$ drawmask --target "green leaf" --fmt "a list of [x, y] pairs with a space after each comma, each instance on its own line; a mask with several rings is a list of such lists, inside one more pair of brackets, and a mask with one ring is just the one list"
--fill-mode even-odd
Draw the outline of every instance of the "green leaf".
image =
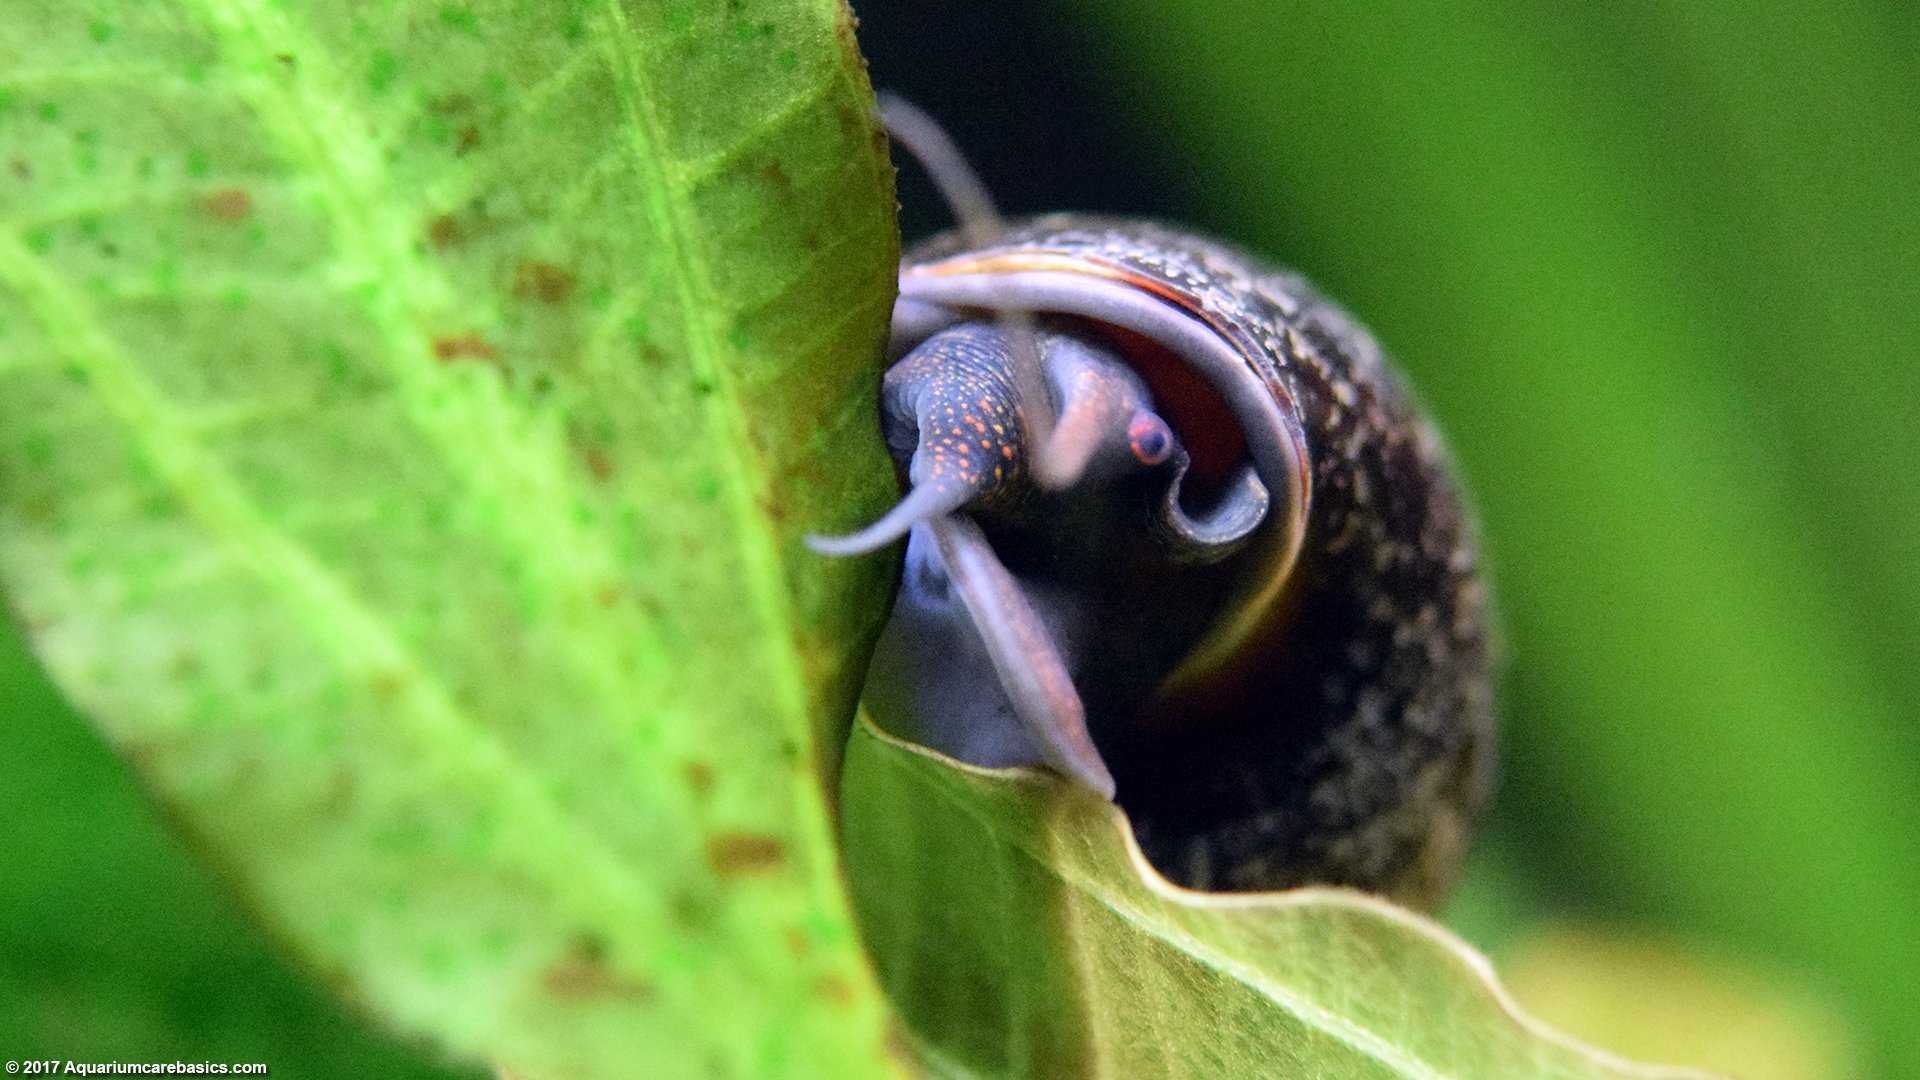
[[1117, 808], [1077, 786], [1040, 772], [969, 769], [889, 738], [863, 723], [850, 743], [844, 797], [847, 855], [859, 918], [888, 989], [932, 1062], [949, 1075], [975, 1077], [1262, 1077], [1266, 1076], [1575, 1078], [1700, 1076], [1633, 1065], [1556, 1035], [1517, 1013], [1478, 954], [1432, 922], [1365, 894], [1322, 888], [1272, 894], [1204, 895], [1168, 887], [1145, 865]]
[[213, 875], [158, 819], [127, 772], [34, 668], [7, 624], [0, 622], [0, 706], [7, 751], [0, 755], [0, 929], [0, 1044], [16, 1059], [262, 1062], [277, 1075], [397, 1080], [480, 1077], [479, 1070], [446, 1070], [371, 1030], [283, 960], [224, 892]]
[[890, 492], [870, 397], [896, 256], [890, 180], [844, 6], [805, 0], [717, 8], [681, 3], [272, 4], [242, 0], [128, 3], [12, 6], [0, 30], [0, 580], [40, 660], [269, 923], [324, 978], [401, 1029], [545, 1079], [612, 1076], [888, 1075], [883, 1009], [848, 924], [824, 798], [887, 568], [812, 558], [798, 536], [878, 510]]

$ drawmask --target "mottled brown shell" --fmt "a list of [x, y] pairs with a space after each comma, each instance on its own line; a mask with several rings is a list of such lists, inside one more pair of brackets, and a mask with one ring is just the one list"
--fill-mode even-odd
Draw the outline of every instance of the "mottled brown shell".
[[961, 251], [951, 236], [910, 251], [902, 276], [953, 271], [986, 258], [1083, 267], [1088, 275], [1128, 281], [1186, 309], [1228, 340], [1296, 416], [1305, 447], [1304, 527], [1283, 586], [1221, 663], [1167, 691], [1123, 731], [1100, 742], [1148, 858], [1171, 880], [1197, 888], [1262, 889], [1325, 882], [1370, 889], [1418, 906], [1435, 905], [1451, 880], [1488, 789], [1494, 739], [1487, 598], [1473, 529], [1441, 442], [1368, 332], [1296, 274], [1270, 267], [1227, 245], [1148, 222], [1060, 214], [1018, 224], [990, 251]]

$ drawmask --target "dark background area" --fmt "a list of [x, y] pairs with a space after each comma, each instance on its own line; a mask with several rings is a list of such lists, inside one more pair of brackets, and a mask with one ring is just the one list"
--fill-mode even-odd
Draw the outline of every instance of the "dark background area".
[[[1003, 211], [1010, 216], [1069, 210], [1190, 219], [1197, 209], [1171, 164], [1141, 146], [1141, 135], [1105, 108], [1094, 78], [1099, 59], [1086, 39], [1062, 28], [1063, 11], [1050, 6], [989, 0], [980, 4], [876, 3], [858, 5], [859, 35], [874, 87], [899, 93], [935, 117], [963, 149]], [[948, 217], [924, 175], [903, 161], [899, 181], [903, 235], [909, 243], [949, 227]]]

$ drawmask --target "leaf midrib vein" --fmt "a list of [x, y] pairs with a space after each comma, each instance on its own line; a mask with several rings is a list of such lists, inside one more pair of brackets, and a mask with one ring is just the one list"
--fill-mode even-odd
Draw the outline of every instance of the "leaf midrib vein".
[[[743, 464], [759, 457], [749, 434], [747, 409], [728, 363], [720, 312], [727, 306], [714, 290], [712, 270], [701, 253], [697, 231], [671, 195], [685, 195], [688, 178], [668, 172], [665, 126], [654, 108], [647, 72], [641, 69], [641, 50], [630, 45], [637, 39], [620, 4], [607, 4], [601, 9], [607, 32], [599, 34], [625, 116], [635, 171], [643, 176], [638, 201], [663, 258], [676, 268], [669, 276], [679, 293], [677, 307], [691, 370], [716, 388], [705, 400], [712, 430], [723, 437], [733, 452], [715, 455], [735, 530], [745, 592], [755, 621], [766, 637], [792, 646], [792, 614], [774, 538], [758, 518], [759, 487]], [[804, 676], [793, 647], [771, 648], [767, 658], [782, 736], [810, 740]], [[821, 837], [810, 835], [806, 846], [816, 859], [832, 859]], [[807, 807], [798, 820], [812, 824], [815, 807]], [[795, 798], [806, 802], [805, 784], [795, 784]]]
[[[428, 354], [426, 338], [436, 312], [461, 312], [450, 284], [412, 251], [406, 222], [375, 220], [380, 208], [397, 205], [373, 169], [353, 164], [381, 160], [360, 125], [334, 123], [323, 133], [316, 118], [336, 114], [338, 100], [316, 100], [303, 79], [284, 92], [268, 80], [241, 75], [236, 91], [252, 100], [257, 118], [289, 158], [305, 163], [324, 198], [341, 263], [376, 285], [365, 308], [382, 336], [399, 387], [412, 403], [408, 417], [443, 450], [439, 457], [450, 469], [466, 471], [471, 489], [483, 489], [505, 477], [526, 477], [526, 464], [546, 458], [527, 438], [506, 399], [476, 380], [457, 400], [476, 417], [468, 422], [439, 418], [440, 410], [419, 405], [445, 382], [438, 365]], [[563, 593], [584, 593], [589, 575], [621, 565], [607, 537], [581, 525], [566, 497], [572, 488], [541, 471], [540, 483], [520, 483], [513, 493], [523, 503], [500, 521], [522, 564]], [[270, 70], [275, 52], [321, 57], [326, 50], [300, 38], [300, 30], [255, 0], [200, 0], [228, 51], [244, 50], [256, 69]], [[600, 700], [599, 716], [631, 716], [632, 684], [606, 649], [574, 648], [565, 657]], [[651, 622], [629, 618], [628, 623], [601, 631], [608, 638], [622, 636], [636, 644], [625, 655], [642, 664], [668, 655]], [[584, 644], [600, 636], [587, 628], [575, 638]], [[472, 438], [474, 422], [489, 432], [487, 439]], [[621, 613], [609, 611], [596, 617], [615, 618]]]

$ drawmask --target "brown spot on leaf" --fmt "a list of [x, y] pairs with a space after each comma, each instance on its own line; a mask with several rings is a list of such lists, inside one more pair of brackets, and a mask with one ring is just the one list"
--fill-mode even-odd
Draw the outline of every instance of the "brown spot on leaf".
[[15, 176], [24, 181], [33, 179], [34, 171], [30, 163], [24, 158], [15, 157], [10, 162], [10, 169]]
[[369, 682], [369, 686], [375, 697], [383, 703], [390, 703], [396, 700], [405, 688], [406, 679], [403, 674], [393, 671], [382, 671], [373, 675]]
[[296, 58], [293, 53], [283, 52], [273, 54], [273, 59], [278, 63], [288, 68], [294, 67], [296, 63]]
[[542, 973], [541, 985], [550, 994], [563, 998], [600, 997], [617, 997], [632, 1000], [649, 1000], [656, 994], [656, 988], [649, 981], [626, 976], [610, 967], [606, 960], [604, 946], [594, 939], [584, 938], [574, 944], [565, 955]]
[[464, 238], [464, 231], [457, 220], [450, 214], [441, 214], [432, 219], [427, 225], [426, 238], [429, 246], [436, 249], [443, 249], [460, 243]]
[[494, 358], [496, 353], [492, 345], [477, 333], [439, 336], [433, 340], [432, 348], [435, 358], [443, 362], [451, 362], [461, 360], [486, 360]]
[[708, 840], [706, 847], [707, 860], [712, 871], [719, 877], [732, 877], [775, 870], [784, 865], [786, 854], [783, 844], [777, 838], [764, 834], [740, 832], [729, 832], [716, 835]]
[[714, 779], [714, 771], [711, 765], [703, 761], [688, 761], [682, 769], [689, 788], [697, 795], [705, 795], [710, 789]]
[[203, 208], [215, 218], [228, 223], [236, 223], [245, 219], [251, 211], [251, 198], [245, 190], [235, 187], [230, 187], [218, 190], [207, 195], [202, 201]]
[[322, 793], [318, 808], [320, 815], [326, 818], [342, 818], [355, 800], [359, 783], [356, 775], [346, 768], [338, 768], [331, 772]]
[[606, 454], [597, 448], [589, 448], [583, 452], [583, 458], [589, 472], [595, 479], [605, 481], [613, 475], [613, 466]]
[[844, 1010], [852, 1007], [855, 1002], [853, 987], [841, 976], [829, 973], [821, 976], [813, 982], [813, 992], [831, 1007]]
[[595, 600], [602, 607], [613, 607], [619, 600], [619, 592], [614, 585], [603, 585], [595, 592]]
[[454, 114], [466, 112], [474, 106], [474, 99], [466, 93], [451, 93], [431, 98], [427, 103], [428, 110], [441, 114]]
[[811, 941], [804, 931], [794, 926], [788, 926], [783, 930], [783, 935], [787, 948], [797, 960], [804, 960], [811, 952]]
[[462, 127], [454, 136], [453, 149], [455, 156], [463, 156], [481, 145], [481, 136], [479, 128], [475, 125], [470, 124]]
[[861, 130], [860, 117], [853, 107], [844, 101], [836, 98], [834, 105], [837, 123], [843, 134], [851, 138], [857, 135]]
[[541, 261], [531, 260], [521, 263], [517, 269], [513, 284], [513, 291], [516, 296], [533, 299], [544, 303], [555, 304], [565, 301], [570, 295], [576, 284], [575, 277], [561, 268]]
[[781, 161], [774, 159], [765, 163], [760, 170], [762, 175], [774, 189], [776, 194], [783, 199], [791, 198], [792, 182]]
[[904, 1074], [910, 1076], [921, 1075], [923, 1069], [921, 1053], [913, 1037], [897, 1017], [888, 1023], [882, 1042], [884, 1053], [893, 1060]]

